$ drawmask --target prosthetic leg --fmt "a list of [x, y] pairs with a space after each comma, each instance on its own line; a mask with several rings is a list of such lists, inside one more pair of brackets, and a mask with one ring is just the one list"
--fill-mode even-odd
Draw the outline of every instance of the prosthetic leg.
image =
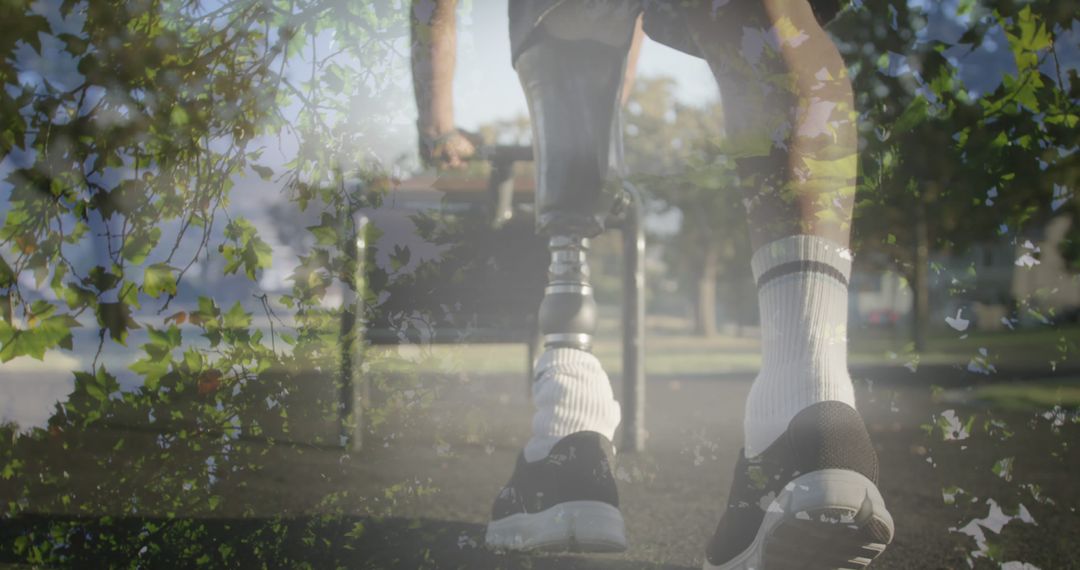
[[[613, 474], [614, 448], [611, 443], [622, 413], [600, 362], [589, 352], [598, 315], [589, 278], [587, 239], [601, 232], [618, 194], [605, 190], [626, 49], [596, 41], [545, 37], [543, 26], [534, 31], [534, 42], [519, 55], [515, 64], [528, 100], [532, 120], [534, 161], [537, 170], [536, 229], [548, 238], [551, 257], [545, 294], [540, 307], [539, 321], [545, 349], [534, 368], [532, 436], [526, 444], [509, 481], [496, 500], [485, 539], [491, 547], [515, 550], [572, 548], [585, 551], [618, 551], [626, 549], [625, 524], [619, 508], [618, 490]], [[587, 4], [557, 5], [555, 12], [573, 21]]]
[[596, 305], [590, 283], [588, 262], [589, 238], [603, 232], [606, 219], [622, 197], [621, 191], [606, 184], [611, 166], [621, 164], [621, 142], [618, 133], [618, 104], [630, 37], [623, 46], [589, 40], [570, 40], [548, 37], [542, 28], [534, 31], [538, 37], [517, 57], [516, 68], [526, 95], [532, 120], [534, 157], [537, 172], [536, 225], [538, 233], [548, 236], [551, 258], [545, 295], [540, 307], [539, 322], [545, 348], [573, 348], [590, 351], [596, 323]]

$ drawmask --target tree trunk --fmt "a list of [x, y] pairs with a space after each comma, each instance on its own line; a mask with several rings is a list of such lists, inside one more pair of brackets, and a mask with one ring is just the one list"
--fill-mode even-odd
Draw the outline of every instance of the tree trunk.
[[698, 279], [697, 288], [695, 323], [695, 333], [701, 336], [712, 337], [717, 335], [716, 316], [716, 299], [718, 268], [717, 255], [712, 251], [707, 251], [703, 261], [702, 272]]
[[923, 352], [926, 347], [926, 332], [929, 316], [929, 246], [928, 225], [926, 217], [926, 205], [922, 197], [918, 197], [915, 210], [914, 247], [913, 262], [914, 260], [912, 289], [914, 298], [912, 317], [912, 340], [916, 351]]

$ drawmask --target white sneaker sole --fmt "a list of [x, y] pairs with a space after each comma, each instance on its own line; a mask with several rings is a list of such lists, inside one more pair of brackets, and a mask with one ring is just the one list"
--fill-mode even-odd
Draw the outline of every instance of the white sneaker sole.
[[713, 565], [706, 559], [703, 570], [804, 570], [863, 569], [875, 558], [882, 553], [894, 534], [894, 523], [876, 486], [869, 479], [853, 471], [834, 469], [825, 469], [797, 477], [771, 503], [752, 544], [736, 557], [719, 566]]
[[537, 513], [524, 513], [512, 515], [488, 524], [485, 541], [489, 547], [500, 550], [524, 551], [539, 550], [568, 550], [584, 552], [616, 552], [625, 550], [627, 546], [624, 521], [618, 509], [606, 503], [597, 501], [568, 501]]

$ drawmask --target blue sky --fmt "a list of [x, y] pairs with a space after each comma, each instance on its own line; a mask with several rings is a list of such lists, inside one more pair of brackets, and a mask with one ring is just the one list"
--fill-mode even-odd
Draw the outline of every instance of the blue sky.
[[[510, 49], [507, 24], [507, 0], [475, 0], [459, 8], [459, 38], [458, 61], [455, 86], [455, 116], [460, 126], [469, 129], [494, 120], [510, 118], [527, 113], [526, 103], [516, 76], [510, 64]], [[686, 104], [702, 105], [719, 97], [716, 84], [705, 62], [649, 40], [643, 47], [639, 67], [639, 74], [643, 76], [667, 75], [677, 81], [679, 99]]]

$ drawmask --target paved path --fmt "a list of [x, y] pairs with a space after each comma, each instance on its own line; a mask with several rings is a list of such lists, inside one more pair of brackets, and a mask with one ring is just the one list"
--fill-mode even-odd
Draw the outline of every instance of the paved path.
[[[419, 378], [399, 378], [377, 397], [384, 412], [362, 452], [343, 457], [340, 449], [268, 445], [262, 460], [264, 469], [246, 477], [234, 500], [216, 512], [214, 540], [232, 541], [264, 520], [285, 515], [287, 524], [299, 525], [290, 554], [319, 568], [339, 565], [358, 568], [567, 569], [700, 568], [706, 541], [720, 516], [741, 442], [742, 405], [750, 386], [750, 375], [649, 378], [646, 452], [620, 454], [617, 473], [631, 549], [618, 555], [499, 555], [482, 548], [484, 527], [492, 499], [509, 476], [517, 454], [528, 435], [531, 409], [520, 377], [429, 375]], [[1080, 568], [1080, 486], [1075, 485], [1080, 468], [1080, 425], [1075, 414], [1048, 418], [1033, 412], [996, 412], [934, 400], [932, 385], [948, 387], [951, 395], [980, 380], [959, 370], [924, 368], [913, 374], [901, 368], [855, 373], [859, 403], [881, 457], [882, 491], [898, 526], [896, 541], [873, 567], [878, 569], [969, 568], [969, 556], [978, 568], [1002, 568], [1001, 562], [1022, 561], [1041, 569]], [[154, 434], [123, 432], [130, 450], [142, 439], [152, 443]], [[37, 521], [73, 514], [40, 512]], [[55, 504], [50, 497], [30, 501], [31, 505]], [[145, 516], [162, 516], [146, 504]], [[928, 434], [921, 425], [941, 425]], [[341, 498], [337, 503], [324, 501], [330, 494]], [[1013, 566], [1007, 570], [1031, 570], [1030, 566]], [[7, 526], [35, 523], [9, 520]], [[95, 465], [92, 455], [82, 463]]]

